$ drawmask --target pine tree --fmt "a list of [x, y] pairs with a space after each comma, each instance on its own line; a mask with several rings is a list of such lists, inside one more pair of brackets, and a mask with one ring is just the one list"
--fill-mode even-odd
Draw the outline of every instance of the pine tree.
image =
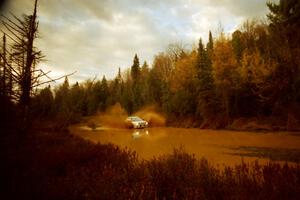
[[133, 80], [133, 81], [135, 85], [138, 81], [140, 76], [140, 68], [139, 59], [137, 55], [138, 54], [135, 54], [132, 67], [131, 68], [131, 76]]
[[148, 72], [149, 74], [149, 67], [147, 62], [145, 60], [144, 62], [141, 69], [142, 75], [143, 76], [147, 74]]
[[120, 103], [121, 101], [121, 87], [123, 80], [122, 82], [121, 70], [119, 67], [118, 72], [117, 76], [116, 76], [111, 84], [111, 95], [109, 97], [108, 103], [109, 105], [113, 105], [117, 103]]
[[209, 37], [209, 41], [207, 45], [207, 50], [204, 49], [204, 46], [202, 42], [202, 39], [200, 38], [199, 42], [197, 58], [198, 81], [198, 98], [197, 115], [200, 116], [205, 119], [213, 117], [214, 113], [215, 99], [215, 91], [214, 82], [212, 74], [212, 63], [211, 58], [213, 51], [213, 41], [212, 36], [210, 31]]
[[138, 58], [137, 54], [135, 54], [132, 67], [131, 68], [132, 87], [132, 98], [133, 106], [132, 104], [133, 111], [135, 111], [139, 109], [142, 105], [141, 88], [140, 82], [141, 80], [141, 70], [139, 62], [139, 58]]
[[[270, 22], [269, 29], [273, 42], [272, 52], [274, 60], [278, 61], [278, 64], [269, 83], [269, 93], [272, 100], [282, 107], [282, 112], [287, 113], [287, 129], [293, 129], [293, 124], [296, 124], [300, 122], [300, 117], [299, 113], [300, 107], [300, 60], [299, 56], [300, 48], [300, 4], [299, 0], [280, 0], [278, 4], [274, 3], [267, 3], [270, 12], [268, 15]], [[298, 117], [298, 122], [294, 119]]]
[[70, 89], [69, 82], [67, 77], [65, 77], [64, 83], [58, 87], [58, 88], [55, 93], [55, 100], [54, 100], [56, 115], [57, 113], [57, 117], [59, 120], [59, 126], [64, 127], [68, 125], [71, 121], [73, 116], [72, 115], [71, 108]]
[[243, 53], [242, 36], [242, 32], [238, 30], [236, 31], [232, 34], [232, 45], [235, 56], [238, 62], [241, 62], [242, 57]]
[[209, 32], [209, 40], [207, 44], [207, 50], [209, 57], [212, 57], [213, 49], [214, 44], [212, 34], [210, 30]]

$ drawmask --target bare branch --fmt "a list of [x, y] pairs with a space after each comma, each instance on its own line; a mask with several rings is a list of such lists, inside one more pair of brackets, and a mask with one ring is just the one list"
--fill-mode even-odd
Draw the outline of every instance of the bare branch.
[[37, 70], [32, 71], [35, 72], [39, 72], [41, 73], [37, 76], [32, 78], [32, 80], [40, 78], [44, 76], [48, 78], [50, 80], [55, 81], [50, 77], [47, 75], [52, 71], [49, 71], [45, 73], [43, 70], [39, 69]]
[[7, 60], [3, 58], [5, 57], [1, 54], [0, 53], [0, 57], [4, 60], [6, 65], [9, 67], [10, 67], [10, 69], [14, 71], [17, 75], [21, 75], [11, 66], [11, 64], [6, 61]]
[[[7, 17], [5, 15], [1, 14], [2, 18], [3, 17], [14, 25], [22, 31], [23, 31], [23, 28], [11, 20]], [[21, 25], [23, 23], [20, 19], [10, 12], [10, 13]]]
[[17, 41], [12, 37], [8, 34], [2, 30], [0, 30], [1, 32], [7, 36], [16, 43], [20, 43]]
[[10, 33], [11, 33], [18, 39], [22, 41], [22, 39], [12, 30], [11, 29], [9, 26], [9, 25], [2, 21], [2, 23]]
[[2, 20], [2, 24], [5, 24], [14, 30], [21, 35], [24, 35], [25, 33], [19, 30], [15, 27], [7, 22], [3, 21]]
[[32, 86], [32, 88], [37, 87], [41, 85], [49, 83], [54, 82], [61, 79], [68, 77], [75, 74], [77, 71], [74, 72], [67, 75], [62, 76], [58, 78], [50, 80], [51, 81], [46, 81]]

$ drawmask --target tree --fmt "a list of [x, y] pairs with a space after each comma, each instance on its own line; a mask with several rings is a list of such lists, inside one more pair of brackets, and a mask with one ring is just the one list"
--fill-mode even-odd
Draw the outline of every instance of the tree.
[[133, 80], [134, 84], [135, 84], [139, 81], [140, 75], [140, 68], [139, 59], [137, 55], [138, 54], [135, 54], [132, 67], [131, 68], [131, 76]]
[[209, 41], [208, 41], [206, 49], [207, 49], [208, 55], [210, 57], [212, 57], [213, 52], [213, 48], [214, 44], [212, 34], [210, 30], [209, 33]]
[[3, 98], [11, 97], [12, 93], [12, 80], [11, 71], [9, 67], [8, 68], [7, 63], [9, 63], [9, 59], [7, 59], [7, 54], [8, 54], [7, 50], [6, 35], [4, 32], [2, 39], [2, 50], [0, 58], [0, 97], [5, 97]]
[[233, 32], [232, 37], [232, 45], [235, 56], [237, 61], [239, 62], [241, 61], [244, 49], [244, 47], [242, 41], [242, 32], [239, 30], [237, 30]]
[[166, 52], [166, 53], [169, 57], [171, 60], [173, 64], [175, 63], [179, 60], [183, 58], [187, 55], [187, 52], [182, 43], [174, 43], [169, 45], [168, 46]]
[[85, 105], [85, 100], [84, 89], [80, 86], [78, 82], [77, 82], [71, 87], [70, 92], [70, 99], [71, 109], [73, 113], [77, 115], [76, 117], [80, 118], [79, 117], [86, 114]]
[[3, 16], [2, 24], [6, 29], [8, 33], [7, 35], [12, 42], [12, 47], [10, 55], [13, 63], [10, 65], [5, 57], [6, 52], [3, 52], [3, 56], [1, 53], [2, 60], [4, 61], [6, 68], [11, 69], [11, 75], [15, 82], [18, 84], [19, 88], [15, 94], [18, 99], [20, 103], [24, 108], [29, 106], [30, 102], [30, 98], [33, 88], [39, 85], [39, 78], [47, 75], [38, 70], [34, 68], [43, 57], [40, 51], [34, 46], [34, 42], [38, 35], [37, 8], [37, 0], [35, 0], [33, 15], [24, 15], [22, 19], [17, 17], [13, 15], [13, 20], [5, 16]]
[[[38, 31], [37, 8], [38, 0], [34, 0], [34, 9], [32, 15], [24, 15], [19, 18], [12, 14], [11, 17], [9, 17], [2, 15], [1, 21], [3, 29], [0, 31], [4, 32], [3, 43], [3, 50], [0, 55], [2, 62], [2, 71], [4, 75], [2, 81], [2, 87], [5, 87], [5, 91], [8, 89], [10, 97], [19, 103], [24, 122], [23, 125], [25, 129], [28, 125], [29, 111], [30, 102], [33, 92], [38, 86], [63, 78], [65, 76], [55, 79], [51, 79], [48, 75], [50, 71], [45, 73], [43, 70], [37, 68], [38, 63], [44, 58], [41, 51], [35, 46], [35, 42], [38, 37]], [[41, 77], [49, 79], [45, 81], [41, 81]], [[8, 51], [6, 42], [11, 47]], [[5, 40], [9, 38], [9, 42]], [[7, 79], [4, 82], [3, 79]]]
[[260, 115], [268, 115], [264, 110], [270, 110], [271, 104], [268, 103], [268, 107], [265, 106], [266, 100], [264, 97], [266, 92], [265, 90], [266, 82], [270, 77], [272, 73], [275, 68], [275, 64], [272, 60], [264, 58], [258, 49], [254, 51], [246, 50], [243, 52], [243, 56], [240, 62], [238, 69], [239, 77], [239, 82], [238, 93], [235, 98], [235, 114], [244, 116], [248, 117]]
[[175, 64], [175, 68], [172, 70], [171, 77], [168, 90], [171, 90], [167, 94], [170, 96], [164, 101], [164, 105], [167, 109], [166, 110], [171, 114], [177, 117], [181, 117], [186, 116], [193, 117], [195, 114], [195, 109], [197, 105], [197, 92], [195, 91], [196, 77], [197, 72], [195, 66], [197, 61], [197, 57], [196, 52], [193, 51], [191, 54], [188, 54], [184, 57], [179, 59]]
[[122, 105], [126, 110], [129, 114], [132, 114], [134, 110], [133, 105], [134, 104], [133, 99], [133, 87], [131, 75], [131, 70], [128, 70], [124, 72], [124, 84], [121, 85], [122, 94], [121, 97], [121, 103]]
[[156, 103], [161, 107], [162, 107], [164, 102], [168, 102], [169, 100], [170, 75], [174, 69], [175, 64], [174, 63], [170, 55], [165, 53], [160, 53], [154, 57], [153, 65], [151, 71], [150, 69], [149, 78], [149, 93], [153, 100], [152, 101]]
[[300, 119], [299, 112], [300, 108], [299, 104], [300, 94], [300, 60], [299, 56], [300, 50], [300, 2], [296, 0], [280, 0], [278, 4], [272, 3], [267, 4], [270, 11], [268, 18], [270, 21], [269, 30], [271, 34], [271, 38], [273, 42], [273, 48], [272, 56], [278, 63], [277, 67], [272, 76], [272, 81], [268, 81], [269, 88], [275, 89], [269, 93], [269, 98], [273, 99], [273, 102], [277, 102], [282, 108], [282, 112], [287, 114], [287, 129], [293, 129], [291, 124], [299, 123], [294, 119], [296, 118]]
[[217, 92], [220, 96], [222, 102], [222, 106], [227, 119], [229, 119], [231, 115], [230, 114], [231, 109], [230, 100], [234, 92], [238, 88], [239, 82], [238, 67], [230, 40], [221, 35], [218, 39], [215, 44], [214, 52], [213, 65], [213, 71], [214, 79], [216, 84]]
[[52, 93], [50, 85], [40, 91], [33, 99], [33, 105], [31, 106], [33, 109], [33, 113], [36, 118], [48, 119], [54, 116], [54, 100], [53, 93]]
[[100, 103], [99, 107], [101, 111], [104, 111], [106, 109], [107, 105], [108, 102], [107, 102], [109, 95], [109, 89], [107, 81], [104, 75], [101, 81], [101, 98], [99, 103]]
[[147, 62], [145, 60], [141, 69], [141, 93], [142, 103], [143, 105], [152, 103], [151, 102], [151, 99], [149, 91], [149, 76], [150, 70]]
[[197, 73], [197, 88], [198, 96], [197, 115], [200, 116], [205, 119], [208, 119], [213, 117], [215, 113], [216, 104], [215, 101], [216, 98], [215, 93], [215, 89], [213, 77], [212, 72], [212, 63], [211, 59], [213, 51], [213, 41], [211, 31], [209, 34], [209, 41], [207, 45], [207, 50], [205, 50], [201, 39], [200, 37], [197, 55], [197, 67], [196, 65]]
[[119, 67], [118, 72], [118, 74], [117, 75], [112, 82], [110, 86], [110, 94], [111, 94], [108, 98], [108, 103], [109, 105], [113, 105], [121, 102], [121, 98], [122, 88], [123, 80], [121, 74], [121, 70]]

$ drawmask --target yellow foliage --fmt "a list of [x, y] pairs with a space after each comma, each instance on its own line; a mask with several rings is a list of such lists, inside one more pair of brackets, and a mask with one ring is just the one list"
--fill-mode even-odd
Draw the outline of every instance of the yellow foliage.
[[171, 80], [171, 90], [174, 92], [191, 86], [192, 85], [194, 80], [197, 73], [195, 66], [196, 64], [197, 59], [196, 56], [197, 56], [196, 52], [192, 52], [191, 54], [186, 56], [186, 57], [181, 59], [176, 62], [175, 67], [175, 68], [172, 73]]
[[246, 51], [243, 53], [242, 64], [242, 65], [239, 71], [243, 82], [251, 82], [256, 84], [260, 84], [264, 83], [265, 80], [267, 76], [268, 76], [272, 73], [275, 64], [269, 61], [265, 61], [265, 60], [260, 54], [258, 50], [256, 50], [253, 52]]
[[235, 87], [237, 84], [238, 78], [237, 74], [238, 70], [238, 65], [236, 59], [234, 55], [232, 46], [229, 40], [222, 35], [221, 36], [217, 41], [216, 41], [214, 49], [213, 64], [213, 73], [216, 85], [223, 87], [221, 88]]

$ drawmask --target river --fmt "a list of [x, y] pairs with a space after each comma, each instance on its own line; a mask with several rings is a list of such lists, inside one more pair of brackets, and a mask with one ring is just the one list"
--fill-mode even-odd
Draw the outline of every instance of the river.
[[104, 144], [108, 143], [112, 143], [124, 148], [126, 147], [137, 152], [140, 159], [150, 159], [165, 154], [169, 154], [176, 148], [181, 148], [186, 152], [190, 154], [194, 154], [195, 157], [200, 159], [204, 157], [211, 163], [217, 165], [233, 165], [243, 162], [253, 162], [257, 160], [260, 163], [265, 163], [270, 160], [274, 160], [280, 162], [288, 161], [290, 163], [300, 162], [300, 133], [276, 132], [271, 132], [267, 133], [261, 132], [243, 132], [223, 130], [210, 130], [160, 127], [144, 129], [97, 128], [95, 131], [82, 124], [78, 124], [70, 127], [71, 133], [79, 136], [85, 139]]

